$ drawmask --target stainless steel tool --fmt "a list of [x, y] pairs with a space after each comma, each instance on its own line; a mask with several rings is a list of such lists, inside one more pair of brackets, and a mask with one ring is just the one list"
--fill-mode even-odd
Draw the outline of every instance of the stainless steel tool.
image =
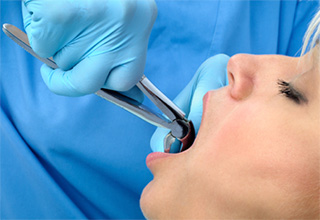
[[[166, 136], [164, 140], [164, 152], [169, 153], [172, 145], [177, 138], [182, 144], [180, 148], [180, 152], [186, 150], [193, 144], [195, 137], [195, 130], [192, 122], [185, 117], [185, 113], [180, 109], [158, 89], [156, 88], [144, 75], [136, 85], [161, 111], [166, 117], [153, 111], [146, 106], [118, 92], [101, 88], [96, 94], [97, 95], [117, 105], [144, 120], [156, 126], [170, 129], [170, 132]], [[10, 24], [3, 24], [3, 30], [6, 35], [32, 55], [54, 69], [59, 68], [52, 58], [43, 58], [38, 56], [32, 49], [30, 45], [26, 34], [18, 28]]]

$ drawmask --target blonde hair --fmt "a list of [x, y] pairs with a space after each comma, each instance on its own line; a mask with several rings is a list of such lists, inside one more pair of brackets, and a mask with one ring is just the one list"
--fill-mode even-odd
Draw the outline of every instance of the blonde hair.
[[[301, 55], [303, 55], [308, 51], [310, 50], [318, 44], [320, 39], [320, 10], [319, 10], [314, 17], [310, 23], [308, 28], [305, 34], [304, 39], [304, 43], [302, 49]], [[319, 45], [318, 48], [320, 48]]]

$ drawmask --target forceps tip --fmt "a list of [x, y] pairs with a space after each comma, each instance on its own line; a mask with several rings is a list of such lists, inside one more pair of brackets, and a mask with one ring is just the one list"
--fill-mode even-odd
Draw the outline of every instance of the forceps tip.
[[2, 29], [4, 32], [7, 31], [8, 24], [6, 23], [2, 25]]
[[14, 26], [10, 24], [6, 23], [5, 22], [2, 26], [2, 30], [5, 34], [9, 36], [10, 35], [12, 35], [11, 31]]
[[3, 31], [4, 30], [8, 30], [9, 27], [13, 25], [6, 23], [5, 22], [2, 26]]

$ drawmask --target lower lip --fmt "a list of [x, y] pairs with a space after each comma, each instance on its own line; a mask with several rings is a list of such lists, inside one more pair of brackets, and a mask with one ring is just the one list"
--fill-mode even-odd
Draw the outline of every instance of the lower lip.
[[150, 167], [155, 161], [160, 159], [163, 158], [169, 157], [170, 155], [169, 153], [155, 152], [154, 153], [150, 153], [147, 157], [146, 159], [146, 163], [147, 167], [151, 168]]

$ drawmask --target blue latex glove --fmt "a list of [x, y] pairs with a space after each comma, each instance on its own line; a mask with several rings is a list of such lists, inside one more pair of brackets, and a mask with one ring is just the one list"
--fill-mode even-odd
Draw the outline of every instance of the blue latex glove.
[[[180, 94], [175, 98], [174, 103], [179, 107], [186, 113], [186, 117], [193, 122], [195, 129], [197, 135], [199, 129], [202, 116], [203, 104], [203, 97], [208, 91], [220, 88], [228, 84], [227, 73], [226, 69], [229, 58], [229, 56], [223, 54], [219, 54], [206, 60], [199, 68], [193, 78]], [[151, 147], [153, 151], [164, 152], [163, 144], [163, 140], [170, 130], [162, 128], [157, 128], [151, 139]], [[179, 151], [180, 147], [180, 142], [176, 141], [172, 146], [170, 152], [174, 153]]]
[[144, 71], [148, 41], [151, 30], [157, 14], [157, 8], [154, 0], [45, 0], [22, 0], [22, 6], [24, 26], [33, 49], [40, 57], [53, 57], [60, 69], [53, 70], [45, 64], [41, 68], [41, 73], [44, 80], [50, 90], [57, 94], [69, 96], [79, 96], [96, 92], [100, 87], [120, 91], [129, 91], [127, 95], [135, 95], [138, 90], [134, 86], [142, 76]]

